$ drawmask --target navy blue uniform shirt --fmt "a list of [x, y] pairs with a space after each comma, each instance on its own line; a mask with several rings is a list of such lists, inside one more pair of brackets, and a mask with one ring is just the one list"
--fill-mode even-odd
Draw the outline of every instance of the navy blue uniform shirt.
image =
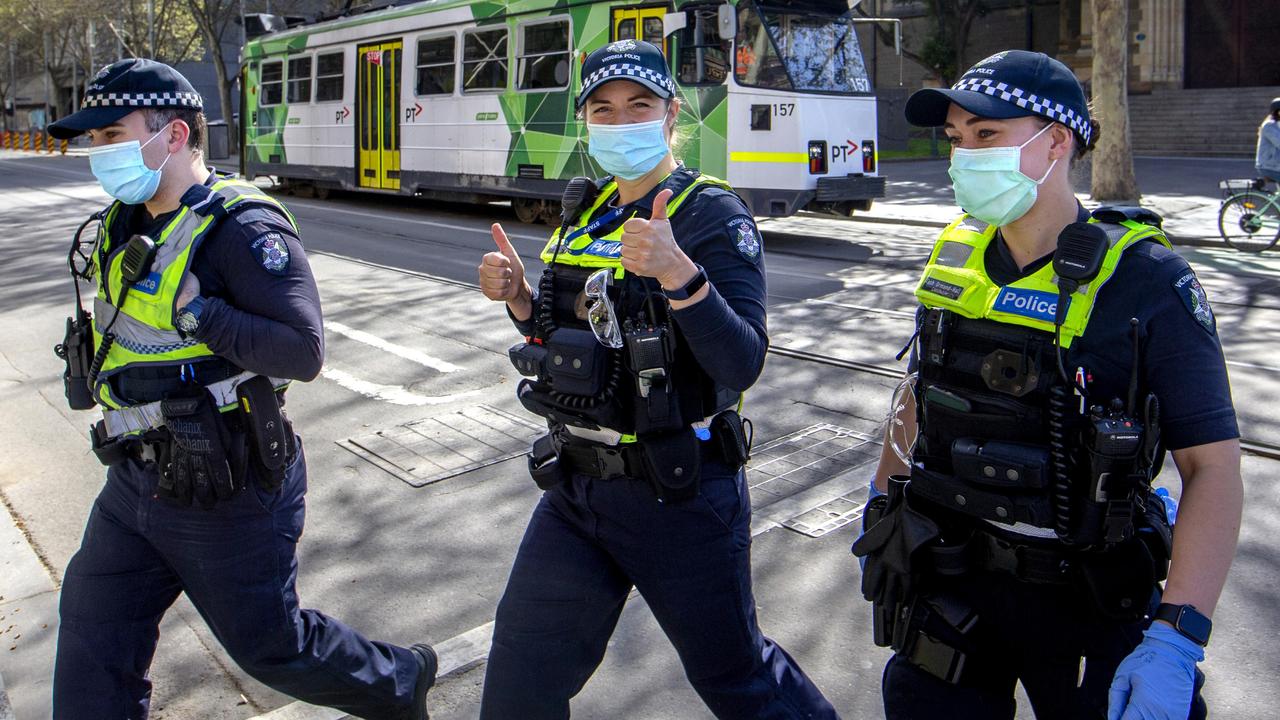
[[[1149, 392], [1155, 394], [1159, 402], [1161, 438], [1165, 449], [1176, 450], [1239, 437], [1226, 367], [1211, 308], [1188, 263], [1174, 251], [1154, 242], [1144, 241], [1126, 251], [1112, 276], [1098, 293], [1085, 333], [1073, 342], [1063, 361], [1069, 374], [1083, 366], [1093, 378], [1089, 384], [1090, 404], [1108, 406], [1113, 398], [1127, 399], [1133, 363], [1133, 334], [1130, 318], [1137, 318], [1140, 357], [1138, 402]], [[1020, 269], [1010, 253], [999, 232], [983, 256], [989, 279], [1003, 286], [1034, 273], [1052, 260], [1051, 253]], [[1079, 221], [1088, 220], [1089, 214], [1081, 208]]]
[[[699, 365], [717, 383], [737, 392], [743, 392], [755, 382], [763, 368], [768, 342], [766, 326], [766, 286], [761, 238], [748, 208], [735, 194], [716, 187], [705, 187], [684, 203], [670, 219], [673, 235], [680, 249], [707, 272], [710, 288], [707, 297], [691, 306], [675, 310], [672, 314]], [[653, 200], [667, 184], [665, 180], [642, 198], [630, 204], [637, 217], [649, 218]], [[598, 230], [597, 235], [607, 235], [632, 216], [628, 211], [617, 221]], [[523, 334], [532, 335], [534, 322], [515, 323]], [[609, 210], [606, 204], [597, 213], [598, 217]], [[685, 171], [681, 167], [672, 176]]]
[[[273, 208], [248, 202], [234, 207], [203, 240], [192, 261], [191, 270], [200, 282], [200, 295], [206, 299], [195, 336], [216, 354], [249, 371], [279, 378], [310, 380], [317, 376], [323, 363], [324, 341], [319, 293], [300, 241], [286, 217]], [[152, 219], [142, 205], [126, 207], [128, 232], [157, 236], [177, 211]], [[218, 178], [211, 173], [204, 185], [210, 185]], [[184, 205], [192, 197], [184, 196]]]

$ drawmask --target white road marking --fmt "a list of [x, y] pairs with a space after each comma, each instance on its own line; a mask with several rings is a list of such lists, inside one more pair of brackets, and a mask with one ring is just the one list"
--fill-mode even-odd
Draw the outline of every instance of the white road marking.
[[1231, 360], [1225, 360], [1226, 364], [1231, 365], [1256, 369], [1274, 372], [1280, 372], [1280, 367], [1276, 367]]
[[443, 373], [450, 373], [459, 371], [463, 368], [443, 360], [425, 354], [417, 350], [384, 340], [366, 332], [330, 320], [325, 322], [325, 328], [351, 339]]
[[[490, 230], [488, 226], [475, 227], [422, 219], [411, 218], [388, 213], [374, 213], [335, 207], [331, 205], [322, 205], [291, 199], [288, 203], [290, 207], [298, 206], [304, 208], [364, 217], [376, 220], [388, 220], [477, 233], [489, 234]], [[508, 236], [528, 240], [534, 240], [544, 244], [551, 231], [545, 236], [508, 232]]]
[[397, 405], [408, 406], [440, 405], [450, 403], [460, 399], [478, 394], [481, 390], [475, 390], [443, 396], [426, 396], [411, 392], [403, 387], [379, 384], [358, 378], [344, 371], [324, 366], [321, 372], [322, 376], [348, 389], [371, 398]]

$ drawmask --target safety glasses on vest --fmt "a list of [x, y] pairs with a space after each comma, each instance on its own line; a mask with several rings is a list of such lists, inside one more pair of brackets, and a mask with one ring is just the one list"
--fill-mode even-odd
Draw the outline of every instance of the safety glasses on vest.
[[612, 302], [609, 298], [608, 291], [612, 283], [613, 269], [604, 268], [595, 272], [587, 279], [584, 290], [587, 301], [587, 313], [590, 326], [598, 341], [607, 347], [618, 349], [623, 348], [623, 340]]

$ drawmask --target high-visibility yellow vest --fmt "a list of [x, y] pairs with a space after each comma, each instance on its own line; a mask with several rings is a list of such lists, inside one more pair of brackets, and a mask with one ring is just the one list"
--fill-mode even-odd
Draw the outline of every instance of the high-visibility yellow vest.
[[[560, 243], [560, 228], [555, 231], [541, 253], [543, 263], [549, 263], [554, 259], [559, 264], [590, 268], [616, 268], [615, 278], [621, 279], [625, 273], [621, 265], [621, 237], [623, 233], [621, 222], [612, 232], [597, 236], [590, 232], [578, 232], [591, 225], [591, 220], [597, 211], [617, 195], [617, 183], [611, 180], [600, 191], [594, 203], [586, 210], [580, 214], [576, 225], [568, 229], [566, 237], [572, 238], [565, 246]], [[706, 175], [698, 175], [688, 186], [668, 201], [667, 208], [668, 217], [674, 217], [696, 190], [706, 186], [713, 186], [732, 191], [725, 181]], [[556, 254], [557, 245], [562, 245]]]
[[176, 303], [181, 284], [201, 243], [232, 208], [246, 202], [264, 204], [280, 211], [297, 231], [297, 224], [286, 208], [253, 184], [241, 180], [228, 178], [215, 181], [204, 198], [190, 205], [183, 204], [156, 239], [157, 253], [149, 275], [132, 286], [116, 317], [123, 281], [121, 265], [127, 239], [121, 212], [124, 203], [116, 202], [109, 207], [101, 224], [93, 261], [98, 287], [94, 302], [93, 323], [95, 347], [100, 347], [108, 324], [115, 339], [97, 377], [94, 391], [96, 402], [109, 409], [125, 407], [129, 403], [115, 395], [109, 380], [118, 373], [142, 366], [177, 366], [213, 356], [208, 347], [192, 338], [183, 338], [175, 328]]
[[[983, 319], [1022, 326], [1053, 333], [1058, 299], [1057, 277], [1050, 262], [1029, 276], [1002, 287], [988, 278], [985, 266], [985, 252], [998, 228], [965, 214], [946, 228], [936, 242], [915, 292], [916, 296], [925, 307], [950, 310], [966, 318]], [[1097, 276], [1073, 294], [1061, 332], [1061, 346], [1066, 348], [1085, 331], [1097, 294], [1112, 276], [1124, 252], [1144, 240], [1153, 240], [1171, 248], [1161, 228], [1128, 220], [1117, 223], [1101, 223], [1092, 217], [1089, 222], [1098, 224], [1106, 232], [1110, 246]]]

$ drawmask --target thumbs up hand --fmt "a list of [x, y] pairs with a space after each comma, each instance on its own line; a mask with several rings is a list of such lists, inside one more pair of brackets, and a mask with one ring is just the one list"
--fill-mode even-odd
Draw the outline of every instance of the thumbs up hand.
[[480, 287], [486, 298], [495, 301], [506, 301], [517, 319], [524, 320], [532, 315], [531, 289], [525, 280], [523, 263], [500, 224], [495, 223], [490, 228], [498, 251], [486, 253], [483, 257], [478, 269]]
[[678, 287], [683, 284], [679, 279], [686, 281], [697, 272], [692, 262], [676, 244], [668, 217], [667, 204], [674, 193], [669, 188], [658, 193], [653, 202], [650, 219], [631, 218], [623, 224], [621, 263], [626, 270], [640, 276], [657, 278], [664, 287]]

